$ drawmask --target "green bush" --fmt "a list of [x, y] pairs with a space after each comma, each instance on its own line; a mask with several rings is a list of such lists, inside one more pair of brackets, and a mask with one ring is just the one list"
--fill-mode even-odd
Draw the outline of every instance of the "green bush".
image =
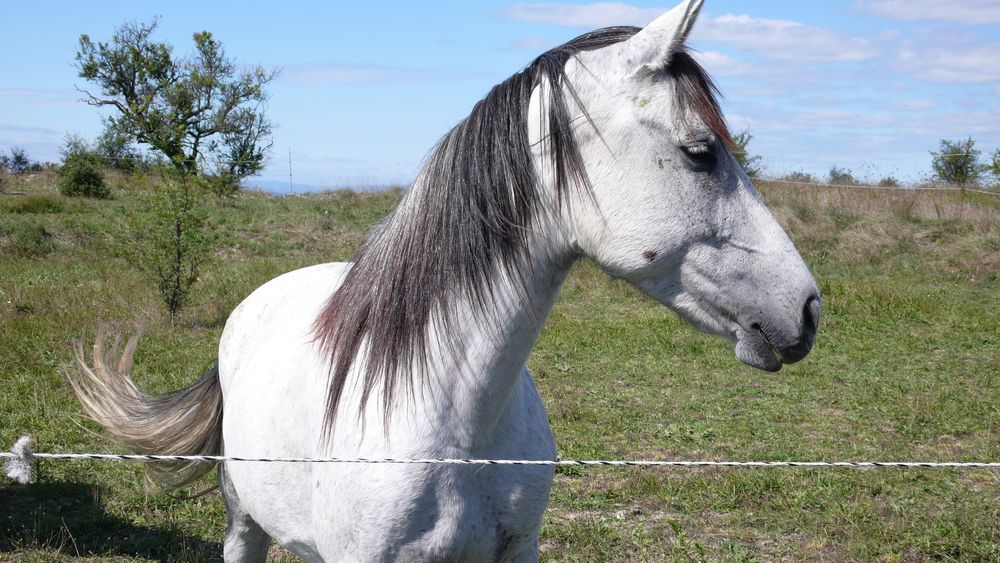
[[944, 139], [940, 140], [939, 152], [931, 152], [935, 179], [948, 184], [967, 185], [978, 185], [987, 168], [979, 162], [981, 151], [975, 149], [975, 141], [970, 137], [965, 140], [951, 141]]
[[756, 179], [761, 175], [762, 169], [761, 163], [762, 157], [756, 154], [751, 154], [748, 150], [748, 146], [753, 137], [750, 133], [749, 127], [740, 133], [733, 136], [733, 142], [736, 145], [732, 153], [747, 174], [752, 179]]
[[997, 184], [1000, 184], [1000, 147], [992, 153], [990, 161], [985, 166], [987, 171], [993, 176], [994, 180]]
[[22, 175], [31, 172], [40, 172], [43, 168], [40, 162], [34, 161], [30, 158], [22, 147], [12, 147], [9, 152], [9, 156], [5, 155], [0, 158], [0, 167], [11, 174], [16, 175]]
[[842, 169], [835, 165], [830, 170], [828, 176], [828, 181], [830, 184], [845, 185], [859, 185], [860, 183], [853, 175], [849, 169]]
[[71, 154], [66, 157], [63, 165], [58, 172], [62, 178], [59, 187], [60, 192], [64, 195], [74, 197], [88, 197], [102, 199], [110, 198], [111, 194], [110, 188], [104, 183], [104, 175], [100, 167], [92, 158], [82, 154]]
[[173, 321], [181, 309], [189, 302], [192, 288], [199, 278], [201, 266], [208, 260], [215, 245], [215, 237], [209, 224], [209, 217], [203, 201], [205, 192], [193, 178], [183, 174], [164, 171], [163, 185], [152, 193], [141, 211], [132, 218], [132, 242], [128, 260], [153, 281]]
[[819, 180], [811, 174], [803, 171], [795, 171], [780, 177], [781, 180], [790, 182], [807, 183], [819, 183]]
[[209, 192], [219, 198], [229, 198], [233, 197], [239, 192], [240, 186], [240, 182], [239, 177], [225, 172], [218, 174], [202, 176], [202, 181]]

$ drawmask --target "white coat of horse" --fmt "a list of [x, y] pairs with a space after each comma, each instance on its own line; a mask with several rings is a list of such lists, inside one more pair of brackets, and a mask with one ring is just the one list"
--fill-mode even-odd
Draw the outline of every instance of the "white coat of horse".
[[[285, 274], [261, 286], [232, 312], [221, 339], [217, 366], [191, 388], [161, 398], [142, 395], [129, 379], [134, 338], [121, 356], [98, 339], [91, 362], [79, 350], [80, 372], [69, 377], [86, 411], [125, 444], [139, 452], [270, 457], [556, 459], [556, 450], [544, 406], [524, 364], [573, 262], [584, 256], [671, 308], [697, 328], [729, 339], [742, 362], [770, 371], [803, 358], [811, 348], [819, 320], [820, 299], [811, 274], [731, 153], [710, 80], [684, 49], [702, 2], [689, 0], [642, 28], [609, 28], [589, 33], [545, 54], [493, 90], [441, 143], [395, 212], [374, 231], [354, 262], [318, 265]], [[220, 482], [230, 519], [224, 546], [226, 561], [263, 561], [271, 539], [309, 561], [537, 561], [539, 531], [553, 476], [551, 466], [382, 465], [232, 462], [220, 464]], [[150, 467], [150, 478], [166, 488], [186, 483], [209, 470], [209, 463]]]

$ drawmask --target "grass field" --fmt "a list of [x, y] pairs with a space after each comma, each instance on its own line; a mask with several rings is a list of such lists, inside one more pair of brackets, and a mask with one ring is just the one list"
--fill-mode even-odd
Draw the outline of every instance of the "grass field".
[[[949, 192], [893, 192], [764, 185], [761, 191], [815, 274], [825, 301], [820, 334], [812, 356], [773, 375], [740, 365], [726, 343], [694, 332], [667, 310], [584, 262], [574, 270], [530, 360], [563, 458], [822, 460], [1000, 460], [1000, 197]], [[307, 264], [348, 259], [370, 225], [395, 205], [399, 192], [359, 195], [346, 192], [282, 198], [253, 194], [211, 204], [211, 217], [223, 239], [197, 287], [194, 303], [171, 325], [150, 283], [132, 268], [121, 251], [128, 222], [145, 196], [130, 178], [119, 178], [111, 201], [75, 200], [57, 196], [50, 177], [42, 175], [16, 185], [17, 194], [0, 194], [0, 446], [7, 449], [21, 433], [32, 433], [39, 451], [117, 451], [81, 413], [59, 373], [71, 360], [72, 339], [90, 339], [101, 322], [126, 333], [145, 325], [134, 377], [147, 390], [161, 392], [187, 386], [214, 357], [217, 340], [229, 311], [254, 288], [278, 274]], [[891, 469], [574, 469], [558, 473], [542, 531], [543, 560], [908, 561], [983, 561], [1000, 559], [1000, 472], [985, 470]], [[217, 492], [191, 501], [143, 494], [140, 467], [122, 463], [48, 462], [37, 465], [37, 482], [23, 487], [0, 480], [0, 561], [219, 560], [226, 515]], [[295, 560], [275, 548], [275, 560]]]

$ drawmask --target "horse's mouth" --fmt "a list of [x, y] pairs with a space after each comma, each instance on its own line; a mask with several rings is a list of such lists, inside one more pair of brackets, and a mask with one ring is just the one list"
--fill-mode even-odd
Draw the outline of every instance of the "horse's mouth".
[[780, 353], [759, 325], [755, 324], [747, 331], [743, 331], [742, 337], [736, 342], [735, 353], [740, 361], [752, 367], [770, 372], [778, 372], [784, 364]]

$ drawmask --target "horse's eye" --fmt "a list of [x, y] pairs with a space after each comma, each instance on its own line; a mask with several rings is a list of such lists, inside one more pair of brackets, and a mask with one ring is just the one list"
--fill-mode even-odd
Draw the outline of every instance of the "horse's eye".
[[706, 142], [697, 142], [699, 143], [684, 144], [680, 147], [682, 151], [687, 156], [699, 166], [710, 166], [714, 165], [716, 158], [716, 154], [713, 144]]
[[712, 147], [709, 143], [696, 143], [692, 144], [686, 144], [681, 146], [682, 151], [691, 158], [699, 161], [714, 157], [714, 151]]

